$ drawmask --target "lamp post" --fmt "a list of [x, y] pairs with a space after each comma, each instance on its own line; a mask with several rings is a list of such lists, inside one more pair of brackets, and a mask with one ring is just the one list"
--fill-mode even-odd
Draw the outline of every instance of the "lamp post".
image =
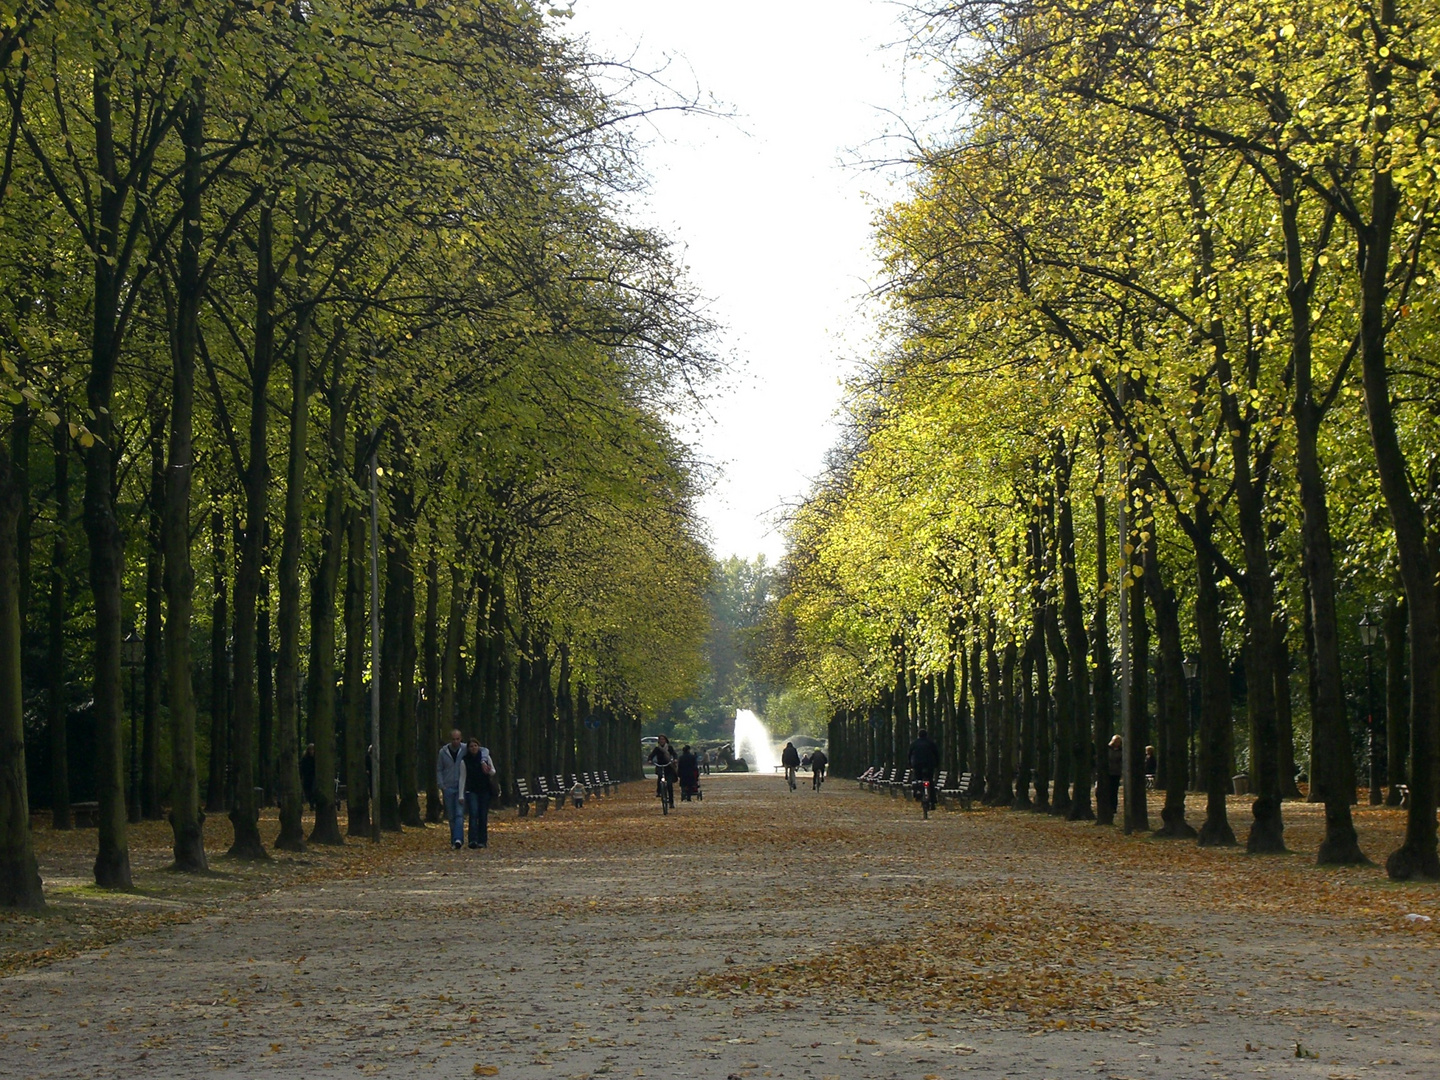
[[121, 641], [121, 663], [123, 668], [129, 671], [129, 688], [128, 699], [130, 719], [130, 735], [129, 786], [127, 804], [127, 816], [130, 823], [141, 822], [138, 725], [135, 713], [136, 694], [135, 672], [144, 665], [145, 644], [144, 637], [133, 627]]
[[1382, 801], [1379, 750], [1380, 744], [1374, 712], [1373, 677], [1373, 646], [1379, 635], [1379, 623], [1371, 618], [1370, 612], [1366, 609], [1359, 622], [1361, 640], [1366, 649], [1367, 721], [1369, 745], [1369, 804], [1378, 806]]
[[1189, 727], [1188, 752], [1188, 764], [1189, 786], [1192, 791], [1199, 788], [1198, 777], [1196, 737], [1196, 705], [1195, 682], [1198, 672], [1198, 661], [1193, 655], [1188, 655], [1182, 663], [1182, 668], [1186, 682]]

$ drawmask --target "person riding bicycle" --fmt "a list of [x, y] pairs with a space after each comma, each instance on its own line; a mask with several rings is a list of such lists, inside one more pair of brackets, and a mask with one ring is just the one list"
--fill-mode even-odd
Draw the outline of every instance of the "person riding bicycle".
[[657, 781], [657, 796], [664, 797], [666, 793], [664, 789], [666, 785], [673, 785], [675, 778], [675, 768], [676, 754], [666, 735], [661, 734], [646, 761], [655, 766]]
[[784, 767], [787, 780], [790, 789], [795, 790], [797, 786], [796, 779], [796, 771], [801, 763], [798, 751], [791, 742], [787, 742], [782, 752], [781, 763]]
[[812, 789], [818, 792], [823, 782], [828, 764], [828, 757], [823, 750], [817, 747], [811, 754], [809, 760], [812, 776]]
[[912, 781], [917, 789], [928, 780], [932, 785], [931, 800], [933, 806], [933, 783], [940, 758], [939, 746], [933, 741], [925, 730], [920, 730], [909, 751], [909, 764], [912, 771]]

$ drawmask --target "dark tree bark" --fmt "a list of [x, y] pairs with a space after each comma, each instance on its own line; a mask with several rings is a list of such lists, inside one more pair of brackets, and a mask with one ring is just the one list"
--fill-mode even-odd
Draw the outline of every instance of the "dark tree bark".
[[218, 509], [211, 513], [211, 535], [213, 594], [211, 625], [211, 685], [210, 706], [211, 718], [207, 792], [205, 809], [207, 813], [223, 812], [232, 805], [233, 783], [230, 765], [230, 674], [227, 654], [229, 629], [227, 575], [229, 562], [226, 546], [224, 514]]
[[[230, 855], [247, 859], [268, 858], [258, 827], [259, 808], [254, 797], [255, 772], [252, 751], [260, 706], [256, 678], [258, 639], [258, 612], [264, 572], [263, 565], [272, 472], [269, 459], [269, 388], [275, 353], [275, 309], [277, 282], [273, 251], [273, 201], [268, 198], [260, 204], [256, 234], [255, 321], [250, 373], [250, 411], [248, 429], [248, 460], [241, 478], [246, 514], [235, 587], [233, 759], [237, 775], [237, 797], [230, 814], [234, 830]], [[260, 768], [261, 788], [269, 795], [271, 777], [267, 761]], [[267, 725], [261, 736], [262, 756], [268, 751], [271, 735]]]
[[1030, 789], [1034, 766], [1037, 718], [1036, 694], [1034, 689], [1035, 657], [1039, 647], [1039, 634], [1034, 627], [1026, 638], [1023, 649], [1018, 650], [1019, 681], [1018, 700], [1015, 707], [1018, 749], [1014, 782], [1014, 792], [1009, 805], [1014, 810], [1029, 810], [1033, 808]]
[[1400, 786], [1407, 783], [1407, 769], [1409, 697], [1405, 679], [1406, 629], [1406, 613], [1403, 598], [1398, 598], [1385, 606], [1383, 613], [1383, 629], [1385, 641], [1387, 750], [1387, 778], [1389, 786], [1385, 805], [1398, 806], [1401, 802]]
[[1096, 600], [1091, 632], [1091, 652], [1094, 658], [1094, 682], [1091, 741], [1092, 765], [1095, 781], [1096, 826], [1112, 826], [1117, 809], [1110, 797], [1107, 783], [1108, 769], [1108, 746], [1112, 733], [1114, 706], [1113, 659], [1110, 646], [1108, 612], [1110, 588], [1108, 554], [1108, 515], [1104, 473], [1105, 447], [1103, 437], [1097, 437], [1097, 470], [1094, 501], [1096, 529]]
[[1288, 637], [1288, 621], [1283, 610], [1277, 610], [1273, 639], [1276, 651], [1274, 663], [1276, 708], [1279, 750], [1281, 792], [1284, 799], [1300, 799], [1297, 778], [1299, 770], [1295, 757], [1295, 747], [1291, 684], [1292, 657]]
[[24, 712], [22, 686], [22, 639], [17, 524], [23, 507], [13, 465], [7, 448], [0, 439], [0, 909], [40, 909], [45, 903], [30, 829], [24, 737]]
[[274, 660], [271, 629], [271, 603], [268, 580], [262, 575], [260, 594], [260, 605], [256, 621], [256, 678], [258, 705], [257, 712], [257, 747], [258, 775], [266, 806], [274, 805], [276, 788], [275, 775], [276, 768], [274, 723]]
[[311, 640], [309, 677], [311, 741], [316, 744], [315, 819], [309, 842], [330, 845], [342, 844], [334, 786], [336, 771], [336, 598], [344, 546], [344, 517], [346, 493], [345, 429], [347, 421], [346, 386], [344, 381], [345, 349], [338, 341], [333, 349], [327, 391], [328, 414], [327, 441], [328, 472], [321, 530], [321, 555], [311, 582]]
[[51, 554], [46, 671], [47, 699], [47, 726], [49, 757], [49, 801], [53, 829], [64, 830], [72, 829], [68, 761], [65, 643], [70, 514], [69, 465], [69, 435], [66, 420], [63, 415], [52, 433], [55, 507], [55, 529]]
[[[299, 681], [301, 620], [301, 594], [299, 576], [304, 525], [305, 477], [307, 455], [310, 346], [312, 325], [308, 307], [302, 303], [291, 361], [291, 393], [289, 442], [278, 585], [279, 648], [275, 673], [278, 746], [276, 772], [280, 827], [274, 846], [285, 851], [304, 851], [303, 800], [299, 775]], [[303, 246], [296, 256], [296, 275], [303, 295], [306, 277]], [[308, 201], [303, 193], [297, 196], [297, 221], [302, 216]]]
[[1187, 747], [1188, 722], [1183, 649], [1179, 619], [1179, 604], [1173, 589], [1165, 579], [1159, 562], [1157, 545], [1153, 533], [1145, 545], [1145, 585], [1154, 613], [1159, 646], [1156, 667], [1157, 693], [1157, 729], [1167, 734], [1158, 744], [1165, 756], [1165, 796], [1161, 826], [1153, 835], [1173, 838], [1194, 839], [1198, 832], [1185, 821], [1185, 800], [1188, 776]]
[[[1129, 712], [1122, 726], [1124, 772], [1123, 777], [1124, 806], [1123, 825], [1125, 833], [1149, 830], [1149, 824], [1143, 749], [1148, 739], [1148, 671], [1150, 651], [1150, 636], [1145, 603], [1143, 583], [1130, 574], [1118, 602], [1128, 604], [1129, 664]], [[1139, 565], [1142, 543], [1132, 524], [1132, 532], [1127, 541], [1135, 550], [1135, 563]], [[1132, 561], [1128, 557], [1124, 565], [1129, 566]]]
[[[1198, 835], [1199, 846], [1234, 846], [1237, 841], [1227, 816], [1226, 799], [1231, 787], [1230, 769], [1232, 728], [1229, 671], [1223, 648], [1217, 575], [1208, 544], [1196, 543], [1197, 591], [1195, 605], [1196, 632], [1199, 644], [1199, 677], [1201, 692], [1201, 739], [1199, 768], [1207, 798], [1207, 813]], [[1196, 520], [1197, 527], [1207, 535], [1214, 526], [1208, 512], [1203, 507]]]
[[[415, 680], [418, 652], [415, 633], [416, 621], [415, 578], [413, 555], [413, 533], [407, 529], [402, 601], [401, 644], [399, 675], [399, 701], [400, 735], [398, 744], [397, 769], [401, 782], [400, 798], [401, 820], [406, 827], [424, 827], [418, 797], [419, 780], [417, 762], [418, 721], [416, 703]], [[403, 501], [408, 516], [410, 503], [408, 488]], [[413, 518], [406, 517], [413, 529]]]
[[368, 698], [364, 684], [364, 672], [367, 661], [367, 608], [365, 600], [366, 552], [366, 528], [364, 518], [358, 506], [352, 505], [345, 509], [346, 557], [346, 583], [344, 599], [344, 617], [346, 641], [344, 664], [344, 707], [346, 716], [347, 836], [371, 836], [369, 787], [367, 747], [370, 743], [366, 709]]
[[969, 669], [971, 710], [973, 719], [972, 791], [982, 792], [986, 789], [987, 763], [987, 717], [992, 704], [986, 693], [983, 666], [983, 652], [982, 637], [978, 624], [973, 625]]
[[405, 558], [399, 538], [393, 530], [385, 538], [385, 563], [380, 652], [380, 719], [381, 731], [380, 760], [380, 803], [376, 809], [381, 829], [385, 831], [400, 831], [402, 826], [400, 806], [401, 776], [399, 765], [401, 732], [400, 705], [401, 666], [403, 649], [402, 632], [405, 604], [403, 583]]
[[1019, 723], [1018, 708], [1019, 702], [1015, 684], [1015, 676], [1018, 659], [1018, 648], [1014, 637], [1010, 636], [1005, 643], [1000, 662], [1000, 678], [999, 697], [1001, 710], [999, 738], [998, 771], [999, 780], [996, 795], [996, 805], [1004, 806], [1013, 802], [1016, 767], [1015, 753]]
[[143, 675], [144, 689], [141, 770], [141, 816], [147, 820], [163, 820], [160, 790], [160, 709], [163, 690], [164, 670], [163, 614], [164, 596], [163, 529], [166, 476], [165, 457], [168, 410], [158, 409], [152, 415], [150, 436], [151, 468], [149, 496], [147, 562], [146, 568]]
[[[183, 222], [175, 285], [175, 315], [172, 348], [172, 376], [164, 526], [165, 633], [168, 707], [171, 719], [172, 766], [171, 821], [175, 870], [198, 873], [208, 868], [199, 809], [195, 745], [196, 706], [193, 693], [191, 639], [193, 616], [194, 571], [191, 561], [190, 516], [194, 464], [193, 439], [194, 374], [198, 340], [198, 317], [202, 291], [200, 276], [201, 220], [201, 175], [204, 140], [205, 95], [193, 86], [182, 126], [185, 157], [182, 182]], [[212, 780], [216, 753], [225, 758], [225, 738], [215, 739], [215, 722], [212, 716]], [[212, 804], [220, 793], [213, 783], [210, 792]]]
[[438, 564], [433, 547], [426, 566], [426, 597], [422, 651], [423, 655], [424, 687], [423, 699], [419, 707], [420, 733], [417, 761], [426, 792], [425, 822], [439, 824], [443, 819], [443, 802], [433, 769], [429, 767], [430, 757], [444, 740], [440, 730], [440, 715], [439, 704], [442, 661], [439, 640], [439, 573]]

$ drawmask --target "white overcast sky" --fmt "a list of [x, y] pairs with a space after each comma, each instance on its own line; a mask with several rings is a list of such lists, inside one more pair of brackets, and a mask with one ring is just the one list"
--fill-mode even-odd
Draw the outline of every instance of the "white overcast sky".
[[593, 51], [653, 69], [669, 62], [664, 78], [679, 89], [698, 90], [730, 114], [728, 119], [672, 114], [641, 130], [651, 142], [644, 156], [652, 179], [639, 216], [664, 230], [681, 248], [693, 282], [711, 302], [710, 314], [723, 328], [721, 348], [737, 361], [737, 378], [688, 434], [703, 455], [724, 470], [699, 505], [711, 530], [715, 554], [780, 557], [785, 543], [775, 524], [778, 511], [802, 498], [837, 433], [833, 423], [845, 378], [872, 347], [862, 300], [875, 270], [870, 234], [874, 206], [897, 196], [884, 177], [855, 164], [887, 152], [876, 140], [896, 126], [886, 111], [906, 112], [902, 50], [885, 47], [903, 39], [897, 7], [885, 0], [830, 0], [812, 5], [738, 0], [713, 4], [652, 0], [573, 0], [574, 17], [560, 24], [563, 33], [587, 37]]

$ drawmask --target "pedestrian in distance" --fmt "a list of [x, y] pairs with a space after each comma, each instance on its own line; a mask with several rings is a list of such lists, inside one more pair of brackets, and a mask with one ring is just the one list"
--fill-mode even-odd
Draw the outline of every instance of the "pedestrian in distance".
[[789, 789], [793, 791], [797, 789], [796, 772], [800, 765], [800, 757], [798, 752], [791, 742], [787, 742], [782, 752], [781, 763], [784, 768]]
[[463, 795], [465, 811], [469, 821], [469, 849], [488, 847], [488, 814], [493, 790], [492, 781], [495, 771], [488, 748], [482, 747], [477, 737], [472, 737], [468, 740], [467, 749], [458, 761], [459, 787]]
[[810, 755], [810, 766], [812, 773], [812, 789], [818, 792], [823, 783], [828, 765], [828, 757], [823, 750], [817, 747]]
[[465, 752], [465, 744], [460, 729], [452, 729], [450, 743], [441, 747], [438, 753], [436, 769], [437, 785], [442, 794], [446, 820], [450, 823], [452, 849], [460, 849], [464, 844], [464, 807], [462, 790], [460, 786], [460, 761]]

